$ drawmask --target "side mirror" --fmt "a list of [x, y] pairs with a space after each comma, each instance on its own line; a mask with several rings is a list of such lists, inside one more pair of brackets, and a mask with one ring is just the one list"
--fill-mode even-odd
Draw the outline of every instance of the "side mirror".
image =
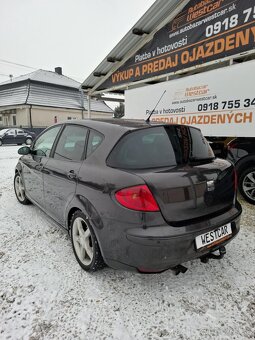
[[45, 157], [46, 155], [44, 151], [39, 149], [34, 151], [33, 150], [33, 154], [40, 157]]
[[27, 146], [26, 146], [19, 148], [18, 153], [18, 154], [23, 155], [27, 155], [31, 153], [31, 149]]

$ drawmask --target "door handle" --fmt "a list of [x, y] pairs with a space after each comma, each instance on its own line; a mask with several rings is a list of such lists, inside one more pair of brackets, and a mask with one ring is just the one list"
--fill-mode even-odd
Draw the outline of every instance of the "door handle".
[[42, 173], [49, 175], [50, 173], [50, 171], [45, 169], [44, 167], [41, 171], [42, 171]]
[[73, 171], [75, 170], [71, 170], [67, 173], [67, 177], [70, 179], [76, 179], [77, 178], [77, 174]]

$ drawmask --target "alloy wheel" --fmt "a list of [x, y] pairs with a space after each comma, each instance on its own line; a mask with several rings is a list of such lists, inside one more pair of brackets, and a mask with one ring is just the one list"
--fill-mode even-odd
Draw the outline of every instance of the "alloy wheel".
[[79, 217], [78, 217], [74, 220], [73, 225], [73, 244], [77, 255], [79, 259], [85, 266], [89, 266], [91, 263], [93, 259], [94, 250], [93, 247], [92, 236], [89, 228], [86, 222], [83, 218]]
[[243, 178], [242, 187], [243, 191], [245, 195], [255, 202], [255, 171], [253, 171], [252, 172], [245, 174], [247, 175]]
[[23, 182], [20, 175], [18, 175], [17, 177], [16, 175], [15, 182], [15, 190], [18, 200], [22, 202], [25, 201], [26, 197], [25, 194], [25, 190]]

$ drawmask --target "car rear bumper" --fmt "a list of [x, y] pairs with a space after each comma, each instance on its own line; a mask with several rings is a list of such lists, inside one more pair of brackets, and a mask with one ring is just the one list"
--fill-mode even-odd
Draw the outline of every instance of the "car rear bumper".
[[[123, 238], [118, 246], [118, 250], [113, 252], [114, 256], [108, 257], [105, 260], [108, 265], [116, 269], [123, 269], [138, 270], [146, 272], [161, 271], [171, 268], [190, 260], [201, 257], [218, 249], [219, 247], [227, 244], [236, 236], [240, 229], [240, 217], [242, 210], [239, 202], [236, 207], [230, 211], [215, 218], [210, 220], [210, 223], [206, 222], [182, 227], [172, 227], [168, 225], [135, 228], [127, 229]], [[231, 223], [232, 234], [230, 238], [223, 240], [210, 248], [206, 248], [196, 249], [195, 238], [200, 235], [209, 232], [228, 223]]]

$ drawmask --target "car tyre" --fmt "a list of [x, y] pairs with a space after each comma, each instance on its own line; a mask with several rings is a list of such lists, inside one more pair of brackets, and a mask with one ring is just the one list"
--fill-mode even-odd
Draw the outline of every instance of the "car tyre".
[[27, 198], [25, 194], [25, 190], [22, 178], [20, 174], [21, 173], [16, 173], [14, 179], [14, 188], [15, 194], [20, 204], [27, 205], [31, 203]]
[[0, 146], [2, 146], [3, 142], [2, 144], [2, 140], [0, 140]]
[[32, 143], [32, 139], [30, 138], [26, 138], [25, 143], [27, 145], [31, 145]]
[[76, 211], [73, 215], [71, 221], [71, 239], [74, 253], [77, 260], [79, 264], [85, 271], [92, 272], [102, 269], [105, 265], [99, 246], [96, 236], [88, 220], [84, 214], [80, 211]]
[[250, 203], [254, 205], [255, 205], [255, 167], [250, 167], [242, 172], [239, 178], [239, 190], [245, 200]]

